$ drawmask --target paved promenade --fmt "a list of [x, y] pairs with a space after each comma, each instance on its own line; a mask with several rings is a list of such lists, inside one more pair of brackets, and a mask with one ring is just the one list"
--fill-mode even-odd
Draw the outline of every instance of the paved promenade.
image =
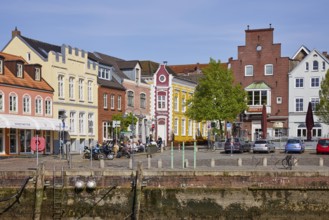
[[[169, 149], [153, 154], [151, 158], [147, 157], [146, 153], [137, 153], [130, 159], [124, 158], [116, 158], [113, 160], [104, 160], [103, 164], [97, 160], [92, 160], [82, 159], [82, 155], [78, 154], [73, 154], [71, 160], [65, 156], [61, 158], [57, 155], [39, 155], [37, 158], [36, 155], [23, 155], [8, 157], [0, 157], [0, 171], [18, 171], [33, 170], [37, 168], [39, 164], [43, 163], [46, 170], [108, 170], [131, 170], [136, 168], [138, 162], [143, 162], [143, 169], [154, 170], [163, 170], [167, 171], [171, 170], [180, 171], [204, 171], [206, 170], [213, 171], [290, 171], [283, 167], [281, 161], [286, 155], [278, 148], [275, 153], [267, 154], [240, 153], [228, 154], [223, 153], [223, 150], [208, 150], [199, 145], [199, 150], [195, 153], [192, 147], [187, 147], [185, 151], [176, 149], [172, 151]], [[329, 171], [329, 155], [317, 155], [314, 150], [310, 149], [302, 154], [292, 154], [296, 161], [291, 171], [296, 171], [325, 172]]]

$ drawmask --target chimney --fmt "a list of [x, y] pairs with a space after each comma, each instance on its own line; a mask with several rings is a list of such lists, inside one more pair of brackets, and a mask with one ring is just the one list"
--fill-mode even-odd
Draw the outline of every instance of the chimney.
[[328, 54], [327, 51], [323, 51], [322, 55], [323, 54], [326, 58]]
[[163, 64], [166, 66], [168, 62], [167, 61], [163, 61]]
[[21, 36], [21, 33], [17, 28], [16, 26], [14, 31], [12, 31], [12, 38], [14, 38], [16, 36]]

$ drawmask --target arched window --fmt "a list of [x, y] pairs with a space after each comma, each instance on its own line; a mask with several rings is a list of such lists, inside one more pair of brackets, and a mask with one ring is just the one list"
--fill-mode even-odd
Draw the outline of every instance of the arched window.
[[128, 106], [133, 107], [134, 105], [134, 95], [133, 91], [128, 91]]
[[313, 63], [313, 70], [316, 70], [317, 71], [319, 67], [318, 64], [319, 66], [318, 61], [314, 60]]
[[42, 115], [42, 109], [43, 107], [42, 102], [42, 98], [39, 96], [37, 96], [35, 100], [35, 113], [40, 115], [41, 113]]
[[140, 108], [144, 108], [145, 110], [146, 106], [146, 97], [145, 93], [141, 93], [140, 96]]
[[31, 113], [31, 99], [29, 95], [24, 95], [23, 100], [23, 113], [29, 113], [27, 114]]
[[9, 96], [9, 111], [12, 112], [17, 112], [17, 107], [18, 99], [16, 94], [15, 93], [11, 93]]

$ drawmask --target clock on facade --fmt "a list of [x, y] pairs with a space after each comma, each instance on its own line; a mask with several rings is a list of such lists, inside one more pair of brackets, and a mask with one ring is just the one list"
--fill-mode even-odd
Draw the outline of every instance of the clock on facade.
[[261, 51], [262, 50], [262, 46], [260, 45], [259, 44], [256, 48], [257, 51]]
[[159, 81], [162, 82], [163, 82], [167, 79], [166, 78], [164, 75], [160, 75], [159, 77]]

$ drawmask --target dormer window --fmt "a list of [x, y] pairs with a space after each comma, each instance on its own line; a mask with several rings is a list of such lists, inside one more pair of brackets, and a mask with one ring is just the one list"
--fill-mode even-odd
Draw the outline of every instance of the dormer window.
[[139, 81], [139, 77], [140, 71], [137, 67], [136, 69], [136, 78], [135, 79], [138, 84]]
[[0, 74], [1, 74], [5, 73], [3, 71], [3, 62], [4, 64], [3, 59], [0, 59]]
[[16, 71], [17, 77], [22, 78], [23, 78], [23, 64], [21, 63], [17, 63], [17, 73]]
[[38, 67], [36, 67], [35, 70], [35, 79], [36, 81], [40, 81], [41, 79], [41, 69]]

